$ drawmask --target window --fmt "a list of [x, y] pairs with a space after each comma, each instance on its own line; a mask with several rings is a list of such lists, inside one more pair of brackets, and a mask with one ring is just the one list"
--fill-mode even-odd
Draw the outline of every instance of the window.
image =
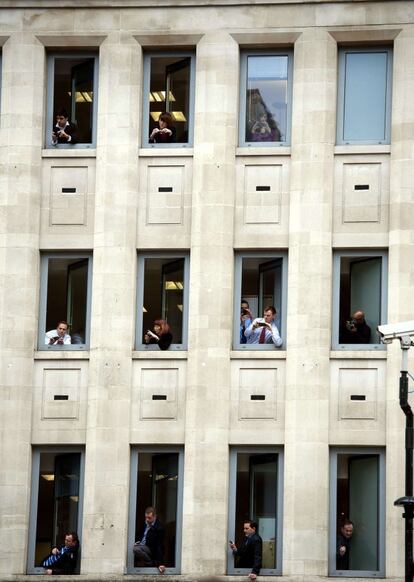
[[[75, 530], [80, 538], [82, 519], [84, 468], [84, 456], [82, 451], [68, 447], [59, 449], [34, 449], [32, 463], [32, 484], [28, 555], [28, 573], [43, 573], [42, 562], [47, 556], [54, 545], [60, 546], [64, 544], [65, 533]], [[79, 573], [79, 562], [76, 569]]]
[[[137, 302], [138, 310], [136, 343], [137, 349], [160, 350], [168, 349], [173, 350], [185, 349], [187, 344], [188, 296], [189, 258], [187, 254], [163, 255], [155, 253], [147, 256], [139, 256], [138, 263], [138, 286]], [[166, 342], [158, 341], [150, 335], [148, 339], [148, 331], [154, 333], [154, 323], [161, 320], [168, 325], [167, 332], [173, 335]], [[158, 330], [158, 339], [163, 335], [162, 330]]]
[[376, 330], [378, 325], [386, 322], [387, 296], [387, 256], [385, 252], [377, 251], [346, 251], [337, 253], [334, 257], [333, 314], [333, 349], [385, 349], [385, 345], [381, 344]]
[[[287, 253], [278, 254], [262, 253], [247, 253], [236, 256], [235, 273], [234, 335], [233, 342], [235, 349], [272, 349], [285, 346], [286, 334], [286, 307], [287, 285]], [[263, 323], [264, 308], [271, 306], [277, 310], [273, 318], [273, 324], [277, 329], [275, 334], [266, 334], [265, 343], [260, 342], [260, 330], [258, 326], [254, 332], [251, 327], [257, 317], [259, 324]], [[283, 340], [281, 345], [276, 340], [278, 335]]]
[[156, 509], [158, 519], [164, 531], [164, 543], [162, 544], [161, 555], [168, 574], [179, 573], [181, 565], [182, 498], [183, 492], [183, 450], [174, 450], [166, 448], [154, 450], [133, 450], [131, 460], [130, 512], [129, 519], [128, 554], [128, 572], [144, 572], [148, 574], [159, 573], [154, 563], [145, 565], [134, 556], [133, 548], [135, 541], [140, 541], [144, 532], [144, 523], [145, 509], [152, 506]]
[[[243, 525], [246, 520], [254, 520], [258, 525], [258, 533], [262, 539], [262, 568], [259, 575], [282, 575], [282, 531], [283, 521], [282, 508], [283, 464], [283, 454], [281, 450], [260, 449], [256, 450], [245, 448], [230, 451], [230, 491], [229, 514], [229, 540], [234, 540], [238, 549], [243, 539]], [[248, 575], [252, 569], [238, 567], [238, 558], [235, 558], [229, 548], [228, 561], [228, 574]]]
[[337, 576], [362, 577], [374, 576], [385, 577], [385, 460], [383, 451], [368, 449], [350, 449], [348, 450], [332, 450], [330, 461], [330, 533], [329, 574]]
[[241, 58], [240, 111], [241, 117], [239, 141], [241, 145], [267, 146], [272, 145], [290, 145], [290, 131], [292, 90], [293, 52], [289, 51], [264, 53], [256, 51], [242, 54]]
[[68, 114], [68, 120], [71, 137], [70, 143], [64, 139], [59, 139], [57, 145], [61, 148], [90, 148], [96, 146], [97, 93], [98, 65], [98, 56], [92, 53], [88, 54], [81, 53], [68, 55], [64, 53], [58, 53], [48, 55], [48, 91], [46, 137], [46, 147], [54, 147], [55, 143], [52, 134], [55, 130], [57, 116], [62, 109]]
[[81, 253], [44, 254], [41, 263], [41, 284], [38, 345], [39, 349], [56, 350], [69, 350], [84, 349], [89, 345], [90, 327], [90, 304], [91, 290], [92, 258], [89, 254]]
[[[193, 133], [195, 60], [193, 53], [179, 52], [148, 54], [144, 56], [144, 81], [143, 92], [144, 96], [143, 111], [144, 117], [142, 142], [144, 146], [159, 147], [183, 147], [192, 145]], [[167, 113], [167, 129], [171, 127], [168, 133], [151, 136], [154, 130], [160, 129], [159, 118], [162, 113]]]
[[392, 48], [342, 48], [339, 53], [339, 61], [337, 139], [337, 144], [379, 144], [390, 143], [391, 90], [392, 86]]

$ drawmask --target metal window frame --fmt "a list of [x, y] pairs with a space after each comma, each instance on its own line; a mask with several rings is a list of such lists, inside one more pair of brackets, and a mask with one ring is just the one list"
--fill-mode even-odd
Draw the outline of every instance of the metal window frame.
[[[373, 47], [367, 46], [365, 47], [340, 47], [338, 55], [338, 84], [337, 117], [337, 130], [336, 141], [337, 145], [355, 145], [364, 144], [369, 145], [390, 144], [391, 140], [391, 123], [392, 101], [392, 83], [393, 61], [393, 47], [389, 46], [379, 46]], [[386, 80], [385, 129], [385, 140], [354, 140], [348, 141], [343, 139], [344, 129], [345, 101], [346, 73], [346, 55], [352, 53], [374, 53], [387, 52], [387, 58]]]
[[[90, 343], [90, 329], [91, 307], [92, 285], [92, 277], [93, 257], [91, 252], [74, 252], [47, 252], [41, 254], [40, 286], [39, 309], [38, 346], [39, 351], [67, 351], [88, 350]], [[57, 259], [88, 259], [87, 297], [86, 302], [86, 317], [85, 340], [85, 344], [72, 344], [60, 346], [51, 346], [44, 343], [46, 330], [46, 319], [48, 288], [48, 281], [49, 259]]]
[[178, 454], [178, 468], [177, 501], [176, 536], [175, 557], [175, 568], [167, 568], [167, 574], [181, 574], [182, 534], [183, 494], [184, 470], [184, 448], [180, 446], [171, 447], [167, 446], [149, 446], [145, 447], [139, 446], [131, 446], [130, 488], [129, 500], [127, 559], [126, 574], [138, 573], [142, 574], [155, 575], [159, 574], [158, 568], [146, 567], [134, 567], [134, 563], [133, 546], [135, 542], [136, 500], [138, 484], [139, 453], [144, 454], [174, 453]]
[[[386, 350], [387, 346], [379, 342], [375, 344], [345, 344], [339, 343], [339, 320], [340, 298], [340, 283], [341, 261], [342, 257], [382, 257], [381, 274], [381, 323], [387, 323], [388, 285], [388, 251], [384, 250], [366, 249], [368, 250], [346, 250], [334, 251], [333, 260], [333, 283], [332, 288], [333, 292], [332, 307], [332, 349], [345, 351], [354, 350]], [[376, 330], [371, 330], [372, 334]]]
[[[97, 122], [98, 100], [99, 76], [99, 54], [96, 52], [68, 52], [52, 52], [47, 55], [47, 91], [45, 135], [45, 148], [50, 149], [91, 149], [96, 148], [97, 138]], [[51, 141], [51, 137], [53, 126], [53, 121], [54, 83], [55, 61], [57, 59], [94, 58], [94, 67], [93, 90], [94, 95], [93, 104], [92, 131], [92, 143], [60, 144], [57, 146], [52, 145]]]
[[[194, 51], [163, 51], [159, 52], [149, 52], [144, 54], [143, 61], [143, 84], [142, 113], [143, 117], [142, 122], [142, 130], [141, 139], [143, 148], [169, 149], [174, 148], [189, 148], [193, 147], [194, 133], [195, 89], [195, 71], [196, 55]], [[188, 143], [149, 143], [149, 120], [150, 108], [148, 95], [150, 91], [151, 69], [151, 59], [159, 57], [186, 57], [190, 58], [189, 104], [188, 139]]]
[[[85, 460], [85, 450], [83, 446], [32, 446], [31, 490], [30, 495], [30, 509], [29, 518], [28, 541], [27, 570], [27, 574], [44, 574], [44, 568], [34, 566], [35, 560], [36, 534], [38, 506], [37, 508], [39, 485], [40, 455], [44, 453], [53, 453], [57, 455], [67, 453], [80, 453], [80, 471], [79, 492], [78, 515], [78, 529], [77, 533], [81, 545], [84, 492]], [[77, 569], [80, 570], [80, 560], [77, 565]]]
[[[366, 447], [332, 447], [330, 450], [330, 478], [329, 491], [330, 495], [329, 510], [329, 576], [341, 577], [364, 578], [372, 577], [379, 578], [385, 578], [385, 520], [386, 516], [385, 507], [385, 474], [386, 470], [385, 459], [385, 449], [381, 448]], [[378, 455], [379, 461], [379, 485], [378, 494], [379, 502], [378, 511], [379, 533], [378, 540], [379, 570], [375, 571], [343, 570], [336, 570], [336, 548], [337, 526], [336, 520], [337, 502], [337, 458], [339, 454], [345, 454], [358, 456], [363, 454], [370, 455]]]
[[[277, 494], [277, 512], [276, 537], [278, 541], [276, 555], [276, 561], [277, 567], [272, 569], [261, 569], [260, 576], [282, 575], [283, 571], [283, 535], [284, 475], [284, 449], [279, 446], [265, 447], [231, 446], [230, 451], [229, 468], [230, 472], [229, 479], [228, 531], [227, 540], [234, 540], [236, 536], [235, 527], [236, 501], [237, 461], [237, 456], [239, 453], [254, 454], [268, 454], [272, 453], [278, 455]], [[231, 549], [227, 545], [227, 575], [248, 575], [252, 568], [236, 568], [234, 565], [234, 558]]]
[[152, 344], [146, 344], [142, 342], [143, 334], [143, 314], [142, 310], [144, 295], [145, 273], [145, 260], [158, 258], [171, 260], [178, 259], [184, 259], [184, 284], [183, 307], [183, 315], [182, 344], [172, 343], [169, 348], [169, 351], [182, 351], [187, 349], [188, 341], [188, 321], [189, 299], [189, 282], [190, 256], [188, 252], [179, 252], [175, 253], [170, 251], [165, 253], [159, 252], [147, 252], [138, 254], [137, 281], [136, 326], [135, 345], [137, 350], [144, 351], [153, 349]]
[[[258, 50], [242, 51], [240, 58], [240, 72], [239, 121], [239, 145], [242, 147], [267, 147], [290, 146], [291, 142], [292, 110], [293, 80], [293, 49], [285, 50]], [[249, 142], [245, 140], [246, 130], [246, 99], [247, 77], [247, 62], [249, 56], [288, 56], [288, 62], [287, 104], [286, 135], [285, 141], [275, 142]]]
[[[268, 252], [249, 252], [237, 251], [235, 254], [235, 268], [234, 291], [233, 334], [233, 350], [256, 350], [261, 351], [278, 350], [282, 350], [286, 349], [287, 313], [287, 298], [288, 286], [287, 282], [288, 276], [288, 255], [287, 251]], [[261, 258], [269, 260], [274, 259], [282, 259], [282, 283], [281, 287], [282, 291], [281, 302], [281, 316], [282, 324], [279, 332], [283, 343], [278, 349], [272, 344], [240, 344], [240, 305], [242, 297], [241, 291], [242, 277], [242, 262], [243, 258]]]

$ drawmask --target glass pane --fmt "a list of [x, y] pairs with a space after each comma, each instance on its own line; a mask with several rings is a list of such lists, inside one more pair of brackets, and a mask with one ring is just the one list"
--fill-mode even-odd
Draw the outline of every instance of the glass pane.
[[[259, 454], [237, 453], [236, 501], [235, 532], [236, 544], [239, 548], [243, 540], [243, 525], [246, 519], [256, 521], [258, 525], [258, 533], [263, 541], [262, 567], [272, 569], [276, 567], [276, 556], [277, 498], [278, 494], [277, 487], [278, 454]], [[235, 558], [235, 567], [238, 568], [238, 558]]]
[[382, 257], [341, 257], [340, 294], [340, 304], [339, 323], [340, 335], [339, 342], [346, 344], [379, 344], [376, 328], [381, 322], [381, 289]]
[[[144, 337], [148, 330], [154, 332], [154, 322], [161, 320], [168, 324], [173, 344], [182, 344], [183, 322], [184, 280], [184, 258], [180, 259], [145, 258], [144, 279], [143, 331]], [[161, 349], [167, 349], [154, 339], [149, 340], [149, 344], [158, 343]]]
[[[337, 474], [337, 543], [336, 566], [337, 570], [350, 570], [373, 571], [379, 570], [379, 455], [348, 455], [342, 454], [338, 455]], [[348, 519], [352, 522], [353, 526], [347, 523]]]
[[246, 142], [275, 142], [286, 141], [287, 115], [288, 62], [288, 56], [248, 56], [247, 61], [246, 115], [246, 129], [245, 138]]
[[66, 454], [40, 453], [39, 487], [37, 505], [37, 521], [36, 532], [35, 565], [41, 566], [42, 561], [50, 552], [52, 545], [64, 545], [64, 535], [69, 531], [77, 531], [78, 527], [79, 490], [80, 482], [80, 453], [74, 453]]
[[353, 52], [345, 54], [344, 105], [344, 141], [381, 141], [386, 139], [386, 126], [387, 66], [388, 52]]
[[64, 108], [70, 116], [69, 121], [77, 126], [76, 134], [78, 143], [92, 143], [93, 108], [94, 102], [94, 58], [55, 58], [54, 80], [53, 125], [55, 125], [57, 110]]
[[[165, 533], [164, 541], [162, 549], [163, 565], [170, 567], [175, 567], [175, 553], [176, 543], [178, 472], [178, 453], [164, 453], [160, 454], [148, 453], [138, 453], [138, 477], [136, 507], [135, 540], [141, 540], [145, 529], [144, 517], [146, 508], [151, 506], [156, 508], [158, 519]], [[135, 558], [135, 567], [154, 567], [154, 564], [139, 563]]]
[[68, 328], [63, 338], [63, 344], [84, 344], [86, 335], [87, 299], [88, 269], [88, 259], [50, 258], [48, 262], [48, 273], [45, 345], [61, 345], [60, 340], [55, 340], [58, 336], [62, 337], [58, 329], [59, 322], [67, 322]]
[[167, 112], [171, 114], [172, 119], [166, 127], [171, 127], [171, 134], [155, 134], [154, 143], [187, 143], [189, 138], [188, 133], [189, 127], [190, 81], [190, 57], [152, 57], [150, 61], [150, 73], [149, 118], [149, 132], [151, 136], [154, 129], [162, 129], [159, 123], [159, 118], [162, 113]]

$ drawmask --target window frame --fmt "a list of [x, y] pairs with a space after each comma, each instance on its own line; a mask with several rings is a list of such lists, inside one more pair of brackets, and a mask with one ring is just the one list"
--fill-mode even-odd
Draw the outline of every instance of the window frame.
[[[341, 261], [341, 257], [381, 257], [382, 261], [381, 266], [381, 324], [387, 323], [388, 287], [388, 251], [382, 250], [368, 249], [370, 250], [342, 250], [334, 251], [333, 258], [333, 282], [332, 289], [333, 293], [332, 306], [332, 350], [350, 351], [354, 350], [386, 350], [387, 346], [381, 343], [369, 344], [345, 344], [339, 342], [339, 335], [340, 327], [339, 323], [340, 303], [340, 283]], [[371, 329], [371, 334], [376, 333], [376, 330]]]
[[[189, 148], [193, 147], [194, 139], [194, 123], [195, 101], [195, 63], [196, 55], [194, 51], [163, 51], [158, 52], [154, 51], [145, 52], [143, 56], [143, 77], [142, 120], [142, 130], [141, 139], [143, 148], [169, 149], [174, 148]], [[189, 106], [188, 135], [188, 143], [149, 143], [149, 124], [150, 106], [149, 98], [151, 79], [151, 59], [154, 57], [186, 57], [190, 59]]]
[[[293, 81], [293, 60], [294, 52], [292, 48], [284, 50], [252, 50], [242, 51], [240, 57], [240, 84], [239, 107], [239, 147], [282, 147], [291, 145], [292, 111]], [[286, 137], [285, 141], [275, 142], [249, 142], [245, 140], [246, 132], [246, 100], [247, 78], [247, 64], [249, 56], [287, 56], [288, 60], [287, 99], [286, 122]]]
[[[391, 122], [392, 104], [393, 62], [393, 46], [361, 46], [359, 47], [339, 47], [338, 52], [338, 87], [337, 110], [337, 122], [336, 145], [369, 145], [390, 144], [391, 140]], [[387, 52], [386, 87], [385, 120], [385, 138], [382, 140], [343, 140], [344, 130], [345, 102], [346, 74], [346, 55], [350, 53], [368, 53], [376, 53]]]
[[[266, 252], [252, 252], [236, 251], [235, 256], [234, 289], [233, 335], [233, 350], [257, 350], [261, 351], [278, 350], [286, 350], [286, 344], [287, 317], [288, 267], [288, 255], [287, 251]], [[282, 259], [282, 281], [281, 288], [282, 292], [281, 299], [281, 310], [280, 314], [282, 323], [281, 328], [278, 330], [283, 342], [281, 346], [277, 348], [272, 344], [240, 344], [240, 328], [239, 324], [240, 318], [240, 306], [242, 297], [242, 262], [243, 258]], [[261, 313], [256, 316], [261, 318]]]
[[180, 446], [173, 447], [165, 446], [135, 446], [131, 445], [129, 509], [128, 520], [127, 549], [127, 563], [126, 570], [128, 574], [137, 574], [159, 575], [158, 567], [134, 567], [134, 561], [133, 546], [136, 540], [135, 535], [136, 513], [137, 508], [136, 503], [138, 484], [139, 454], [151, 454], [174, 453], [178, 454], [177, 506], [176, 527], [175, 568], [167, 567], [168, 574], [181, 574], [182, 536], [183, 497], [184, 481], [184, 448]]
[[[385, 486], [386, 471], [385, 458], [385, 449], [381, 448], [367, 447], [331, 447], [330, 451], [329, 486], [329, 571], [328, 576], [337, 577], [339, 576], [365, 578], [370, 577], [381, 578], [385, 578], [385, 553], [386, 549], [385, 540], [385, 495], [386, 491]], [[337, 459], [339, 454], [356, 455], [378, 455], [379, 461], [378, 508], [378, 518], [379, 528], [378, 542], [379, 570], [375, 571], [357, 570], [336, 570], [336, 553], [337, 521], [336, 517], [337, 509]]]
[[[99, 56], [98, 52], [85, 52], [66, 51], [62, 52], [52, 52], [47, 54], [47, 87], [46, 100], [45, 149], [92, 149], [96, 148], [97, 142], [97, 123], [98, 101], [99, 77]], [[93, 93], [94, 93], [92, 123], [92, 143], [60, 144], [56, 146], [51, 144], [51, 137], [54, 121], [54, 84], [55, 60], [64, 58], [94, 58], [94, 64]]]
[[[236, 536], [235, 526], [236, 516], [237, 459], [238, 453], [253, 454], [278, 454], [277, 489], [277, 512], [276, 537], [278, 541], [276, 555], [276, 561], [277, 567], [270, 569], [266, 568], [260, 570], [260, 576], [283, 575], [283, 518], [284, 496], [284, 451], [282, 447], [278, 446], [267, 447], [231, 446], [229, 453], [229, 492], [228, 515], [228, 540], [235, 540]], [[251, 572], [251, 568], [238, 568], [234, 566], [234, 559], [232, 551], [227, 543], [227, 575], [247, 575]]]
[[153, 351], [153, 344], [146, 344], [142, 342], [143, 334], [143, 321], [142, 308], [144, 304], [145, 266], [145, 259], [184, 259], [184, 282], [182, 332], [182, 344], [172, 343], [167, 351], [183, 351], [187, 350], [188, 342], [188, 322], [189, 300], [189, 286], [190, 254], [187, 252], [180, 252], [174, 253], [169, 251], [165, 253], [159, 252], [150, 252], [138, 253], [137, 278], [136, 322], [135, 347], [135, 351]]
[[[88, 350], [90, 345], [91, 315], [92, 281], [93, 256], [91, 252], [72, 252], [51, 252], [41, 253], [40, 278], [39, 307], [38, 336], [38, 345], [37, 349], [40, 351], [67, 351]], [[86, 304], [86, 313], [85, 344], [70, 344], [61, 346], [45, 345], [46, 323], [48, 288], [49, 259], [55, 258], [66, 259], [88, 259], [87, 291]]]
[[[62, 454], [69, 453], [80, 453], [79, 495], [78, 512], [78, 528], [77, 532], [81, 550], [82, 534], [82, 524], [84, 495], [85, 461], [85, 449], [81, 446], [32, 446], [32, 459], [31, 480], [30, 503], [28, 538], [27, 574], [44, 574], [44, 567], [35, 567], [36, 532], [37, 524], [39, 483], [40, 455], [44, 453]], [[81, 561], [81, 553], [79, 552], [76, 571], [80, 571]]]

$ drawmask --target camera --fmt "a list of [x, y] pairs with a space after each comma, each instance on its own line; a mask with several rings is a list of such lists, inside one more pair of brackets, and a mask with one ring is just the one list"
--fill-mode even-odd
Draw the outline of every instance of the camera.
[[391, 324], [386, 324], [378, 326], [377, 330], [383, 343], [387, 344], [391, 343], [395, 339], [400, 339], [410, 337], [414, 337], [414, 321], [409, 321], [405, 322]]
[[356, 325], [356, 321], [354, 319], [350, 319], [352, 320], [346, 321], [346, 326], [348, 330], [350, 330], [354, 329]]

